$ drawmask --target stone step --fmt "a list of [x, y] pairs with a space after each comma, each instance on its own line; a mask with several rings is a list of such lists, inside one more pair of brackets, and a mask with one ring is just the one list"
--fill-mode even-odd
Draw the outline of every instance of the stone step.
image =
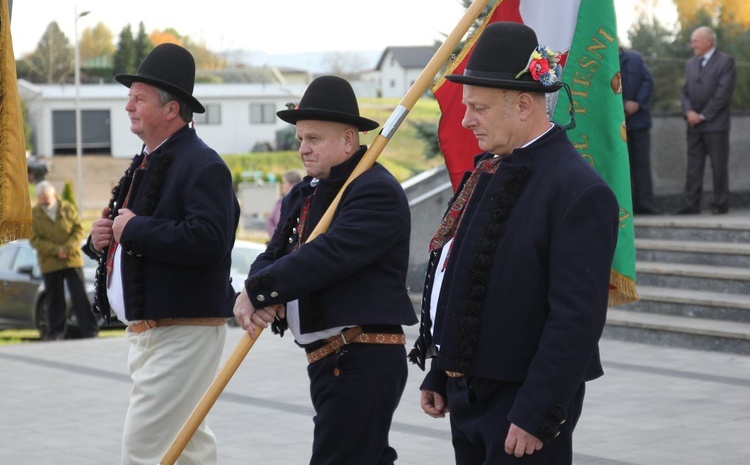
[[726, 215], [717, 215], [673, 216], [636, 217], [634, 221], [636, 239], [657, 239], [683, 241], [699, 241], [733, 243], [750, 243], [750, 215], [748, 211], [741, 210], [731, 212]]
[[639, 297], [638, 301], [623, 305], [616, 308], [632, 311], [669, 315], [750, 323], [750, 298], [746, 295], [741, 295], [713, 292], [648, 286], [638, 283], [637, 290]]
[[637, 284], [649, 286], [737, 294], [744, 294], [750, 301], [750, 269], [743, 267], [735, 267], [656, 262], [636, 262], [636, 269]]
[[656, 239], [649, 239], [635, 238], [636, 256], [637, 261], [682, 263], [750, 268], [750, 243], [729, 243], [698, 241], [687, 241]]
[[609, 309], [603, 337], [614, 339], [703, 350], [711, 350], [750, 355], [750, 323], [745, 323], [713, 320], [709, 319], [644, 313], [618, 309]]

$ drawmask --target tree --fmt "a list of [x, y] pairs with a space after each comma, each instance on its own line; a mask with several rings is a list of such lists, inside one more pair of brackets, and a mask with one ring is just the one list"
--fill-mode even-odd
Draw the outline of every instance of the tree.
[[183, 46], [180, 34], [176, 30], [172, 28], [168, 28], [163, 31], [156, 30], [152, 31], [150, 35], [150, 39], [155, 46], [165, 43], [171, 43]]
[[54, 20], [48, 26], [34, 51], [22, 57], [18, 64], [18, 77], [37, 83], [55, 84], [65, 82], [71, 79], [74, 71], [74, 50], [68, 39], [60, 29], [58, 24]]
[[138, 33], [135, 39], [135, 63], [141, 63], [146, 57], [154, 47], [154, 43], [151, 40], [148, 34], [146, 33], [144, 23], [140, 21]]
[[416, 137], [424, 141], [426, 145], [423, 152], [426, 159], [429, 160], [441, 155], [442, 154], [441, 149], [437, 135], [438, 126], [435, 122], [422, 121], [414, 122], [410, 121], [409, 123], [416, 131]]
[[132, 33], [131, 27], [129, 24], [124, 27], [120, 33], [116, 51], [113, 60], [113, 70], [114, 74], [122, 73], [133, 74], [137, 69], [139, 62], [136, 62], [136, 51], [135, 42]]
[[637, 21], [631, 28], [627, 35], [632, 49], [642, 54], [652, 72], [655, 82], [654, 91], [650, 103], [652, 111], [671, 113], [680, 112], [679, 98], [684, 77], [684, 68], [686, 60], [690, 57], [691, 52], [678, 37], [675, 31], [662, 24], [657, 18], [641, 13]]
[[100, 22], [92, 28], [85, 28], [82, 32], [79, 44], [80, 59], [83, 64], [94, 60], [101, 59], [101, 57], [107, 57], [106, 61], [110, 60], [115, 52], [115, 47], [113, 41], [114, 37], [112, 32], [104, 23]]
[[77, 207], [75, 199], [74, 190], [71, 181], [67, 178], [62, 189], [61, 198], [69, 202], [74, 206]]
[[673, 0], [676, 7], [683, 30], [692, 30], [687, 26], [695, 24], [700, 19], [710, 18], [710, 22], [702, 24], [707, 25], [716, 25], [720, 23], [727, 24], [736, 24], [747, 28], [750, 24], [750, 4], [745, 0]]

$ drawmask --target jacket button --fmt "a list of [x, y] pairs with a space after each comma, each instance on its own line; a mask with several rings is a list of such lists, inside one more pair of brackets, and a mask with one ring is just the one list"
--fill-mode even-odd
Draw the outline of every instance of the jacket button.
[[264, 302], [265, 300], [265, 296], [261, 294], [260, 293], [257, 297], [257, 300], [260, 302]]
[[274, 298], [278, 297], [278, 292], [274, 291], [270, 293], [270, 295], [273, 299]]

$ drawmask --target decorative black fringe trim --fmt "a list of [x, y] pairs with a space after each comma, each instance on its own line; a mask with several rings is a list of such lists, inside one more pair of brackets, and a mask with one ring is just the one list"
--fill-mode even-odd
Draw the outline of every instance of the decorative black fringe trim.
[[275, 261], [286, 255], [292, 250], [294, 244], [289, 242], [289, 240], [294, 238], [295, 234], [293, 232], [297, 225], [297, 220], [299, 219], [301, 211], [301, 205], [298, 204], [292, 214], [287, 216], [287, 220], [278, 237], [278, 241], [273, 252]]
[[285, 332], [288, 328], [288, 323], [286, 318], [277, 318], [272, 322], [271, 327], [273, 334], [277, 334], [281, 337], [283, 337]]
[[420, 364], [420, 352], [419, 348], [415, 345], [411, 350], [408, 355], [408, 361], [413, 364]]
[[506, 230], [506, 221], [525, 186], [531, 174], [530, 168], [522, 166], [508, 184], [501, 189], [499, 197], [491, 215], [489, 223], [480, 239], [478, 248], [470, 274], [470, 284], [464, 311], [459, 330], [459, 345], [457, 365], [457, 371], [469, 374], [475, 357], [481, 331], [481, 313], [488, 283], [489, 270], [492, 265], [492, 256]]
[[[108, 256], [108, 248], [105, 248], [97, 258], [98, 263], [95, 275], [94, 308], [97, 313], [101, 314], [108, 325], [110, 321], [110, 307], [106, 293], [107, 267], [106, 261]], [[123, 186], [129, 187], [133, 176], [134, 171], [141, 163], [143, 156], [138, 154], [133, 157], [130, 165], [125, 171], [111, 192], [111, 197], [108, 203], [110, 213], [108, 218], [113, 219], [118, 213]], [[89, 249], [89, 240], [83, 248], [84, 253], [93, 258], [93, 254]]]
[[[151, 161], [151, 181], [148, 185], [144, 193], [144, 206], [143, 210], [140, 214], [149, 216], [153, 214], [156, 209], [161, 193], [166, 175], [174, 159], [174, 155], [170, 153], [157, 157]], [[133, 284], [131, 301], [133, 313], [135, 319], [141, 319], [144, 317], [145, 297], [145, 281], [144, 260], [139, 254], [133, 254], [133, 264], [130, 270], [131, 280]]]
[[543, 441], [555, 438], [559, 433], [561, 425], [566, 421], [567, 415], [567, 410], [564, 406], [557, 404], [551, 408], [547, 419], [543, 421], [540, 427], [539, 436]]

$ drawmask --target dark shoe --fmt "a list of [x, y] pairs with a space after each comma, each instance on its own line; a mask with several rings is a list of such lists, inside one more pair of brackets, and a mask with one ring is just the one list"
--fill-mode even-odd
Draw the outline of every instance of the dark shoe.
[[685, 215], [700, 214], [700, 210], [699, 208], [691, 207], [684, 207], [682, 208], [677, 210], [672, 213], [675, 215]]
[[730, 209], [726, 206], [714, 206], [712, 209], [712, 215], [727, 214], [729, 210]]

